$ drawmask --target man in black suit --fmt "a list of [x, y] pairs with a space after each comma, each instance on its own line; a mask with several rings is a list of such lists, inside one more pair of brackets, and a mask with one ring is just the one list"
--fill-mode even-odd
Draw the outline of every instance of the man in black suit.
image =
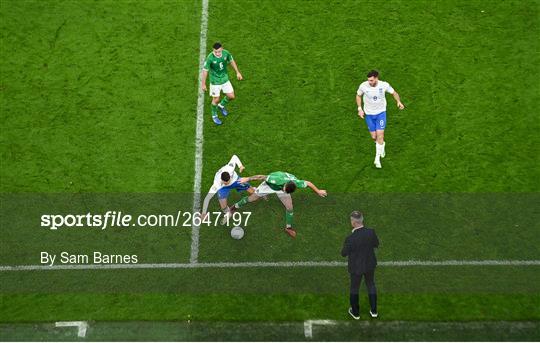
[[348, 270], [350, 274], [350, 303], [349, 314], [355, 319], [360, 319], [359, 304], [359, 290], [362, 278], [365, 277], [365, 281], [367, 288], [371, 309], [370, 314], [372, 318], [378, 317], [377, 308], [377, 296], [374, 278], [374, 274], [377, 263], [374, 249], [379, 246], [379, 240], [374, 230], [364, 227], [364, 221], [363, 214], [359, 211], [353, 211], [350, 216], [351, 224], [353, 228], [351, 233], [345, 240], [341, 253], [343, 257], [348, 257]]

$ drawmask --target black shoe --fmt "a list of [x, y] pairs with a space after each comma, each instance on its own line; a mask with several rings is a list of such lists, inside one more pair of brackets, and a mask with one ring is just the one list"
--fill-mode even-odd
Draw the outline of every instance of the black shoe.
[[357, 315], [353, 314], [352, 309], [353, 308], [349, 308], [348, 312], [352, 318], [356, 319], [354, 320], [358, 320], [360, 319], [360, 315], [359, 314]]
[[370, 314], [372, 318], [376, 318], [378, 317], [378, 313], [376, 310], [375, 312], [371, 310], [370, 309]]

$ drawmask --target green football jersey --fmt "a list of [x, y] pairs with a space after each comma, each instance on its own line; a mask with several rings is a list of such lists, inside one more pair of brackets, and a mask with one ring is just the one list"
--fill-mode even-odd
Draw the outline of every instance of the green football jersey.
[[271, 189], [276, 190], [274, 191], [282, 190], [285, 184], [291, 181], [295, 183], [297, 187], [306, 189], [307, 185], [306, 181], [297, 179], [294, 175], [284, 172], [273, 172], [267, 176], [265, 181]]
[[220, 85], [225, 83], [229, 81], [227, 67], [228, 64], [233, 61], [232, 55], [226, 50], [222, 50], [222, 57], [217, 57], [211, 52], [207, 57], [203, 67], [205, 70], [209, 71], [210, 77], [210, 84], [215, 85]]

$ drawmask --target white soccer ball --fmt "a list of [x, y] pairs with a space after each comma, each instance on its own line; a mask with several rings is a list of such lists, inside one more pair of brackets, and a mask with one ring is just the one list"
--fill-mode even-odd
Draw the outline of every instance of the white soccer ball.
[[232, 238], [238, 240], [242, 239], [244, 235], [244, 229], [238, 226], [232, 228], [230, 233]]

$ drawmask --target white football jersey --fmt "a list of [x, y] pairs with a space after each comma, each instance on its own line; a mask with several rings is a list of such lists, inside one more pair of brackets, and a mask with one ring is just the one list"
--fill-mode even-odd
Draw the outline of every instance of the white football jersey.
[[357, 91], [357, 95], [363, 96], [364, 110], [366, 115], [375, 115], [386, 111], [386, 106], [387, 104], [385, 96], [385, 92], [392, 94], [394, 93], [394, 89], [387, 82], [379, 80], [375, 87], [371, 87], [368, 81], [363, 82], [359, 87]]
[[215, 187], [216, 191], [220, 189], [223, 185], [223, 181], [221, 179], [221, 173], [226, 172], [231, 176], [230, 181], [231, 184], [238, 180], [238, 176], [235, 170], [235, 164], [230, 163], [224, 166], [218, 170], [215, 174], [214, 178], [213, 187]]
[[220, 175], [224, 172], [228, 172], [231, 177], [229, 185], [237, 181], [239, 177], [235, 170], [237, 166], [238, 167], [244, 167], [237, 155], [233, 155], [227, 165], [225, 165], [218, 170], [215, 174], [214, 178], [213, 183], [208, 193], [203, 202], [203, 214], [207, 211], [208, 206], [211, 199], [224, 185]]

